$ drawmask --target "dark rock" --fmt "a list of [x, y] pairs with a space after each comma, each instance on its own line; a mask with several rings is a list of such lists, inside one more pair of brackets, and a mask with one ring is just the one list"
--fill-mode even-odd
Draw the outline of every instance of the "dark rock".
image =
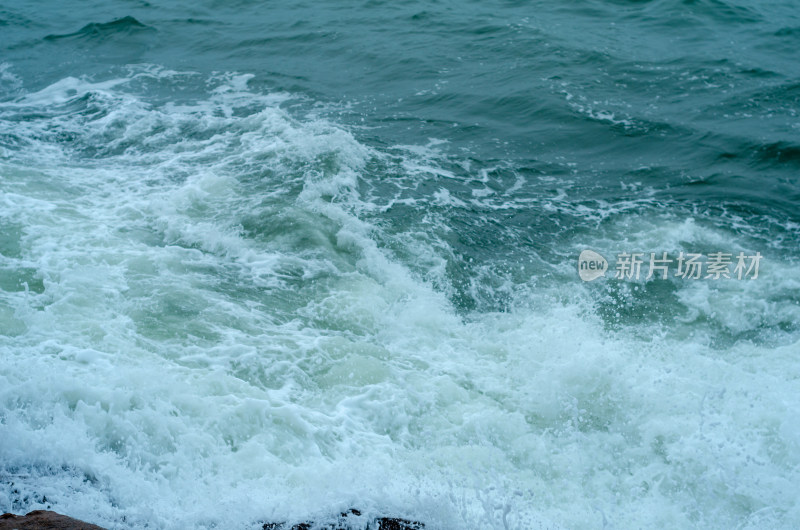
[[[355, 509], [351, 509], [346, 512], [341, 513], [337, 521], [328, 523], [321, 523], [307, 522], [299, 523], [289, 526], [285, 523], [264, 523], [261, 530], [352, 530], [354, 527], [351, 521], [346, 520], [349, 515], [360, 517], [362, 512]], [[425, 526], [421, 523], [398, 518], [394, 518], [380, 517], [367, 522], [366, 527], [367, 530], [424, 530]], [[355, 528], [364, 528], [363, 523]]]
[[[30, 512], [24, 516], [7, 513], [0, 516], [0, 530], [104, 530], [103, 528], [92, 524], [50, 511], [38, 510]], [[347, 521], [348, 516], [360, 517], [362, 512], [352, 509], [341, 514], [336, 522], [324, 523], [305, 522], [295, 524], [290, 527], [285, 523], [263, 523], [262, 530], [352, 530], [354, 521]], [[382, 517], [367, 521], [366, 530], [424, 530], [425, 526], [421, 523], [397, 518]], [[364, 528], [364, 520], [356, 528]]]
[[24, 516], [20, 516], [9, 513], [6, 513], [0, 516], [0, 530], [9, 530], [13, 529], [26, 530], [105, 530], [101, 527], [50, 511], [37, 510], [30, 512]]
[[378, 530], [422, 530], [425, 528], [423, 524], [419, 522], [415, 522], [402, 519], [392, 518], [380, 518], [376, 520]]

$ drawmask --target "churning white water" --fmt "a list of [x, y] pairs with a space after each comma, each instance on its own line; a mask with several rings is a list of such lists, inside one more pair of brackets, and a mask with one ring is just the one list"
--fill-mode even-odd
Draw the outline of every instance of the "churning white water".
[[[146, 95], [149, 87], [184, 86], [197, 75], [145, 67], [105, 82], [69, 78], [0, 103], [0, 126], [6, 146], [0, 159], [0, 506], [19, 512], [46, 507], [111, 528], [258, 528], [260, 521], [322, 520], [348, 508], [422, 521], [430, 528], [789, 528], [800, 519], [800, 344], [791, 323], [800, 321], [798, 269], [775, 249], [758, 247], [766, 256], [757, 281], [673, 281], [661, 292], [644, 282], [623, 282], [615, 289], [579, 282], [574, 261], [582, 247], [600, 251], [753, 250], [759, 232], [719, 227], [701, 211], [690, 217], [670, 213], [643, 192], [639, 201], [580, 206], [563, 179], [541, 195], [514, 198], [527, 177], [499, 192], [486, 171], [474, 172], [471, 193], [458, 195], [446, 185], [454, 177], [437, 140], [382, 149], [358, 141], [357, 133], [315, 113], [313, 104], [286, 94], [262, 94], [248, 88], [248, 76], [222, 75], [205, 80], [206, 88], [179, 104]], [[460, 253], [459, 226], [446, 223], [447, 212], [477, 212], [487, 239], [498, 229], [490, 213], [537, 209], [583, 218], [587, 230], [563, 232], [547, 274], [531, 274], [538, 255], [536, 239], [519, 239], [520, 264], [493, 265], [490, 247], [467, 281], [456, 284], [448, 267]], [[293, 102], [313, 109], [293, 114]], [[647, 318], [632, 317], [645, 304]], [[382, 178], [364, 178], [378, 167]], [[465, 295], [478, 302], [458, 305]]]

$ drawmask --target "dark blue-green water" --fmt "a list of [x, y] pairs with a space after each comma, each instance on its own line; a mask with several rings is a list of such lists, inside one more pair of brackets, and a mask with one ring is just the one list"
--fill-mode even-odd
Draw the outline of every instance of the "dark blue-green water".
[[[800, 3], [792, 1], [383, 2], [117, 1], [105, 3], [0, 2], [0, 511], [51, 509], [111, 528], [260, 528], [264, 521], [329, 521], [352, 506], [363, 511], [352, 528], [364, 528], [378, 514], [421, 521], [430, 529], [539, 528], [797, 528], [800, 513]], [[578, 276], [578, 255], [587, 248], [607, 257], [609, 271], [590, 283]], [[644, 255], [640, 278], [618, 275], [622, 252]], [[695, 253], [705, 268], [699, 278], [679, 276], [678, 261]], [[647, 275], [650, 253], [672, 260], [668, 276]], [[706, 274], [718, 252], [730, 254], [729, 278]], [[759, 269], [737, 279], [738, 254], [760, 257]]]

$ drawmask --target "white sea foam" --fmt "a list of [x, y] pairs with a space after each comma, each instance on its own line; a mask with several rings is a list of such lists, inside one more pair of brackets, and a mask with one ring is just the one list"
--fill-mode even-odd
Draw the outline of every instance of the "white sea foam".
[[[447, 284], [448, 241], [421, 228], [432, 225], [446, 235], [443, 217], [427, 211], [404, 233], [391, 235], [367, 213], [384, 210], [361, 194], [366, 166], [383, 155], [324, 119], [298, 121], [279, 107], [287, 98], [250, 93], [245, 76], [220, 76], [207, 99], [181, 105], [153, 105], [130, 89], [130, 83], [186, 75], [146, 69], [109, 83], [69, 79], [0, 107], [0, 127], [23, 138], [8, 160], [0, 161], [2, 226], [20, 226], [17, 252], [4, 253], [2, 266], [28, 285], [1, 291], [0, 508], [19, 512], [48, 507], [113, 528], [246, 526], [255, 522], [323, 518], [353, 506], [371, 514], [397, 515], [425, 521], [430, 528], [643, 527], [792, 527], [800, 518], [796, 485], [800, 483], [799, 344], [791, 329], [772, 343], [757, 336], [721, 347], [710, 339], [720, 327], [735, 335], [797, 321], [798, 271], [773, 253], [757, 282], [675, 284], [675, 305], [687, 311], [663, 334], [652, 321], [615, 329], [602, 309], [603, 287], [581, 285], [570, 259], [552, 266], [559, 282], [512, 282], [497, 286], [516, 296], [509, 312], [458, 312]], [[636, 213], [642, 204], [607, 204], [607, 214], [571, 201], [569, 191], [517, 204], [501, 193], [456, 194], [445, 187], [411, 205], [456, 209], [504, 205], [518, 210], [546, 204], [598, 225], [596, 236], [575, 236], [565, 255], [585, 244], [603, 252], [615, 250], [674, 251], [695, 245], [733, 251], [748, 244], [706, 223], [665, 216], [656, 220]], [[458, 180], [451, 170], [437, 166], [436, 144], [405, 154], [402, 189], [426, 179]], [[487, 173], [476, 172], [474, 189], [487, 189]], [[35, 106], [39, 117], [20, 118]], [[405, 251], [415, 263], [396, 257]]]

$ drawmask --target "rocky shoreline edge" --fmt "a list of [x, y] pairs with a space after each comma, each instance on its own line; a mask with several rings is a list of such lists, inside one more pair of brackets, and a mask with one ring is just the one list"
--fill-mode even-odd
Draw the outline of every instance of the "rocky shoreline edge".
[[[265, 530], [351, 530], [354, 523], [359, 523], [358, 528], [365, 528], [369, 530], [424, 530], [424, 524], [399, 518], [381, 517], [365, 520], [359, 510], [351, 509], [340, 514], [336, 521], [327, 523], [304, 522], [294, 524], [290, 526], [286, 523], [259, 522], [253, 527]], [[17, 515], [10, 513], [0, 514], [0, 530], [105, 530], [101, 527], [51, 511], [37, 510], [24, 515]]]

